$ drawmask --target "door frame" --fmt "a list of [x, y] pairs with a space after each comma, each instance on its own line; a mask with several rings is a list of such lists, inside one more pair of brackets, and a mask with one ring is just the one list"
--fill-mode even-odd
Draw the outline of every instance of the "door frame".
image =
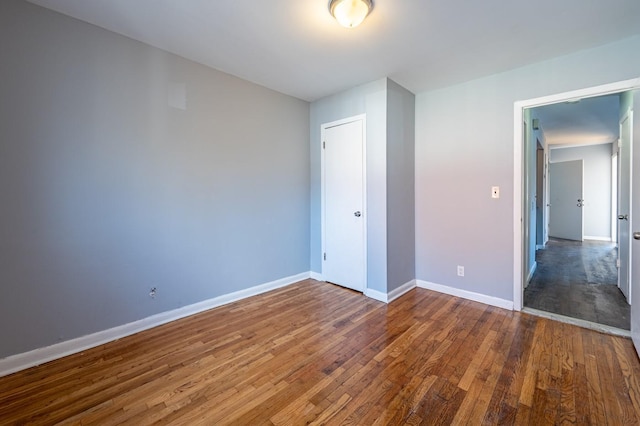
[[[536, 227], [537, 231], [536, 240], [536, 250], [544, 248], [546, 243], [545, 236], [545, 223], [547, 198], [545, 189], [546, 179], [546, 166], [545, 162], [546, 158], [546, 151], [540, 142], [539, 138], [536, 138], [537, 149], [536, 150], [536, 208]], [[538, 235], [542, 236], [538, 242]]]
[[619, 156], [620, 138], [615, 142], [616, 146], [616, 151], [611, 158], [612, 169], [611, 180], [612, 184], [611, 191], [612, 196], [611, 203], [611, 241], [618, 246], [618, 221], [617, 217], [618, 213], [619, 187]]
[[526, 200], [524, 188], [526, 177], [522, 174], [527, 170], [524, 166], [523, 120], [525, 109], [585, 98], [593, 97], [640, 89], [640, 77], [608, 84], [576, 90], [514, 102], [514, 172], [513, 201], [513, 251], [514, 255], [513, 264], [513, 302], [514, 310], [521, 311], [523, 307], [524, 280], [527, 278], [523, 276], [523, 259], [525, 239], [525, 225], [523, 221], [524, 204]]
[[325, 184], [325, 151], [323, 147], [326, 129], [358, 121], [362, 121], [362, 143], [363, 189], [363, 209], [362, 214], [364, 231], [363, 236], [363, 269], [364, 285], [362, 291], [364, 294], [368, 288], [368, 263], [367, 259], [368, 249], [368, 219], [367, 196], [367, 184], [366, 139], [366, 113], [353, 116], [326, 123], [321, 124], [321, 136], [319, 145], [321, 162], [320, 166], [321, 172], [321, 245], [320, 260], [321, 268], [320, 277], [324, 282], [324, 264], [323, 255], [326, 251], [325, 242], [326, 225], [325, 220], [325, 207], [326, 203]]
[[[628, 264], [629, 270], [626, 277], [627, 283], [627, 292], [625, 296], [627, 303], [631, 304], [632, 296], [631, 266], [632, 262], [633, 230], [631, 220], [633, 218], [632, 214], [633, 200], [633, 155], [634, 151], [633, 142], [633, 108], [631, 107], [624, 112], [619, 121], [619, 138], [617, 141], [617, 154], [618, 166], [617, 170], [618, 176], [620, 179], [621, 163], [621, 158], [620, 154], [622, 138], [622, 123], [628, 120], [630, 128], [629, 155], [629, 195], [628, 193], [629, 200], [628, 215], [629, 219], [628, 224], [629, 229], [628, 234], [628, 245], [627, 249], [629, 254]], [[620, 210], [618, 208], [622, 197], [622, 186], [619, 178], [617, 188], [616, 219]], [[620, 220], [617, 220], [616, 239], [618, 250], [618, 256], [617, 261], [620, 266]], [[621, 285], [621, 275], [618, 270], [618, 279], [617, 286], [622, 292]]]

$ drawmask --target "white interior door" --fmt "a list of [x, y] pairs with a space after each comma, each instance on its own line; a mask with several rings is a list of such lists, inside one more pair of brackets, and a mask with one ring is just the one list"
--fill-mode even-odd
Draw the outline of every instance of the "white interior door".
[[550, 205], [549, 236], [559, 238], [579, 241], [583, 241], [583, 160], [572, 161], [550, 163], [549, 173], [550, 185]]
[[322, 274], [324, 280], [359, 291], [364, 291], [365, 283], [364, 166], [363, 152], [364, 142], [364, 119], [360, 119], [337, 125], [323, 127], [323, 260]]
[[632, 164], [631, 133], [631, 115], [627, 113], [620, 123], [620, 134], [619, 157], [620, 164], [618, 208], [618, 257], [619, 263], [618, 286], [629, 302], [630, 275], [629, 271], [631, 251], [630, 219], [631, 217], [631, 183], [632, 176], [631, 169]]

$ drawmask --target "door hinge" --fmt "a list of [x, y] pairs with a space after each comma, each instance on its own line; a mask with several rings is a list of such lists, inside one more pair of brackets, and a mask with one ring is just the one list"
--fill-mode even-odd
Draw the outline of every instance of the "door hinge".
[[325, 143], [327, 142], [323, 141], [322, 147], [323, 147], [324, 150], [326, 148]]
[[323, 260], [326, 261], [326, 253], [324, 253], [323, 256]]

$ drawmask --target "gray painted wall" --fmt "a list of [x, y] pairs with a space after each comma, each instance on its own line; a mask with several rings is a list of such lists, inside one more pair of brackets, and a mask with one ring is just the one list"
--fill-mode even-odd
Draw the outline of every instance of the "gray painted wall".
[[[309, 104], [208, 68], [135, 41], [21, 1], [7, 0], [0, 2], [0, 193], [2, 200], [0, 218], [0, 358], [137, 320], [155, 314], [309, 270]], [[168, 88], [185, 84], [187, 110], [168, 107]], [[157, 287], [157, 298], [149, 298], [149, 287]]]
[[321, 257], [321, 145], [320, 136], [322, 124], [361, 114], [366, 114], [366, 145], [367, 205], [365, 213], [367, 217], [367, 287], [382, 292], [387, 293], [387, 225], [386, 194], [387, 189], [386, 162], [386, 147], [387, 79], [385, 78], [312, 102], [310, 110], [310, 154], [311, 162], [310, 177], [311, 181], [310, 194], [311, 215], [310, 242], [310, 256], [311, 270], [318, 273], [322, 272]]
[[415, 279], [415, 177], [414, 171], [415, 155], [415, 96], [410, 92], [391, 80], [388, 80], [387, 117], [387, 207], [388, 273], [387, 290], [391, 291], [410, 281]]
[[[550, 162], [562, 162], [582, 159], [584, 164], [583, 187], [583, 193], [585, 201], [584, 212], [584, 237], [611, 238], [611, 158], [612, 144], [603, 144], [599, 145], [569, 148], [561, 148], [551, 149]], [[553, 178], [550, 183], [553, 185]]]
[[[416, 273], [419, 279], [513, 301], [513, 234], [514, 102], [632, 78], [640, 77], [640, 36], [588, 50], [454, 86], [418, 94], [416, 100]], [[501, 198], [497, 201], [490, 198], [491, 185], [501, 186]], [[466, 265], [465, 278], [456, 277], [456, 265]]]

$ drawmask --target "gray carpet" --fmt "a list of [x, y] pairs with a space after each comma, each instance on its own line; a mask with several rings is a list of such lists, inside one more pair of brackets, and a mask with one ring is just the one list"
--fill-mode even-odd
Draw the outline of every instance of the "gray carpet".
[[630, 329], [630, 307], [617, 286], [617, 270], [616, 266], [617, 250], [613, 243], [590, 241], [580, 242], [556, 239], [551, 239], [545, 248], [536, 252], [537, 269], [529, 285], [524, 291], [524, 306], [533, 308], [628, 330]]

